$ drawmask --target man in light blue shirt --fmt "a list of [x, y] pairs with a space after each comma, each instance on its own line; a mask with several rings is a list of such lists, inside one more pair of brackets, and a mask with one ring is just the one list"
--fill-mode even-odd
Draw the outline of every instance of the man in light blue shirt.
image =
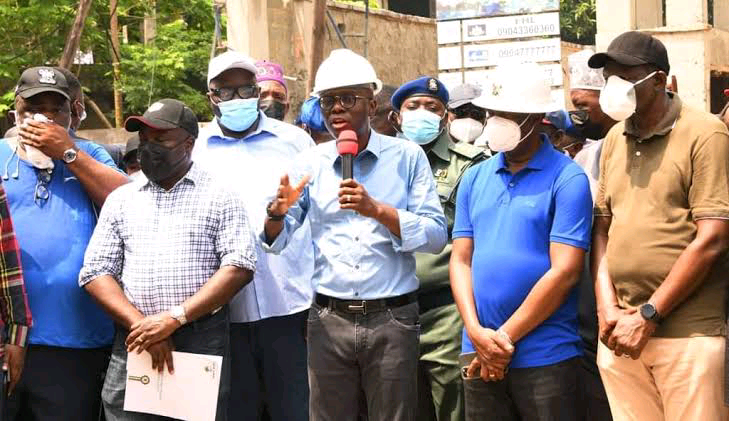
[[417, 406], [416, 379], [419, 331], [414, 252], [440, 253], [447, 241], [447, 226], [428, 161], [422, 147], [371, 131], [369, 119], [377, 107], [373, 97], [381, 86], [370, 63], [351, 50], [334, 50], [317, 71], [315, 87], [328, 131], [337, 138], [343, 130], [353, 130], [357, 137], [352, 179], [342, 180], [342, 158], [338, 155], [336, 142], [325, 143], [303, 153], [297, 160], [301, 165], [294, 188], [287, 175], [282, 177], [276, 199], [269, 204], [262, 238], [267, 244], [267, 251], [278, 253], [289, 247], [293, 236], [306, 221], [310, 223], [315, 255], [314, 283], [316, 295], [308, 320], [310, 420], [357, 420], [360, 393], [363, 389], [371, 420], [411, 421], [415, 419]]
[[[307, 313], [312, 301], [311, 281], [314, 265], [313, 248], [308, 224], [292, 236], [292, 246], [279, 255], [265, 254], [257, 244], [259, 258], [253, 282], [242, 289], [231, 303], [231, 362], [232, 380], [228, 414], [230, 419], [257, 421], [265, 409], [273, 421], [304, 421], [308, 419], [308, 403], [309, 395], [306, 362], [307, 349], [304, 335]], [[216, 118], [201, 131], [193, 151], [193, 159], [234, 188], [245, 201], [253, 230], [260, 231], [264, 222], [266, 205], [272, 200], [280, 178], [290, 167], [294, 158], [302, 151], [315, 145], [312, 140], [302, 129], [268, 117], [258, 107], [259, 91], [256, 82], [255, 64], [248, 56], [230, 51], [213, 58], [208, 68], [209, 97]]]

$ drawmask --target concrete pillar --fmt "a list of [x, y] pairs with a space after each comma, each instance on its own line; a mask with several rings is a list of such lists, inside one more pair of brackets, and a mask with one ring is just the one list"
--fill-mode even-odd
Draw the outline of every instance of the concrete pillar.
[[267, 0], [226, 0], [226, 7], [228, 19], [227, 30], [228, 47], [252, 57], [269, 57], [269, 38], [267, 8]]
[[596, 7], [597, 33], [620, 33], [632, 30], [636, 28], [635, 15], [635, 4], [636, 0], [597, 0]]
[[635, 0], [635, 9], [636, 29], [648, 29], [657, 28], [663, 26], [662, 17], [663, 17], [662, 12], [663, 7], [662, 4], [662, 0]]
[[708, 23], [707, 0], [666, 0], [666, 22], [668, 27], [684, 27], [704, 23]]
[[720, 29], [729, 31], [729, 0], [714, 0], [714, 27]]

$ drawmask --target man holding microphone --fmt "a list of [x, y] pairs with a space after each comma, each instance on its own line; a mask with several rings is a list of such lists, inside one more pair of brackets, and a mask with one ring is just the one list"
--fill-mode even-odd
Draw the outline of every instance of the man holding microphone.
[[379, 134], [371, 130], [369, 120], [377, 107], [373, 98], [382, 85], [370, 63], [350, 50], [334, 50], [321, 65], [316, 75], [314, 92], [319, 98], [327, 129], [335, 138], [356, 137], [352, 178], [342, 179], [344, 158], [338, 155], [336, 142], [325, 143], [303, 153], [299, 161], [307, 167], [298, 172], [304, 176], [291, 184], [287, 175], [283, 176], [275, 199], [269, 204], [262, 238], [266, 251], [277, 253], [285, 248], [292, 233], [309, 217], [315, 251], [315, 268], [313, 282], [316, 293], [308, 321], [310, 420], [357, 420], [360, 390], [364, 391], [370, 418], [400, 421], [415, 420], [417, 407], [416, 380], [419, 329], [414, 252], [440, 253], [447, 241], [447, 226], [427, 159], [422, 149], [415, 144]]

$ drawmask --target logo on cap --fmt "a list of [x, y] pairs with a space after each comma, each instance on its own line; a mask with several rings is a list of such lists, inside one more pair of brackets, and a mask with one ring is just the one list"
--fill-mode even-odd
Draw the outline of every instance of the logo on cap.
[[55, 78], [55, 74], [54, 70], [46, 68], [42, 68], [38, 70], [38, 72], [40, 77], [39, 79], [39, 83], [47, 84], [51, 84], [55, 85], [57, 83]]
[[428, 80], [428, 89], [431, 91], [436, 92], [438, 91], [438, 87], [437, 82], [436, 80], [431, 78], [431, 79]]
[[148, 112], [155, 112], [160, 110], [163, 108], [164, 104], [160, 102], [155, 102], [148, 108]]
[[502, 85], [497, 83], [494, 83], [492, 86], [492, 96], [499, 96], [501, 92], [502, 88]]

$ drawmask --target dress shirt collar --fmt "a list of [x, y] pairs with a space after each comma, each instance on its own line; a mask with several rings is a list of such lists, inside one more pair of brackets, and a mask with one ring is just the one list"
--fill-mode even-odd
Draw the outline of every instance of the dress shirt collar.
[[137, 186], [137, 190], [142, 190], [148, 187], [148, 189], [156, 189], [164, 191], [170, 191], [174, 190], [177, 186], [184, 182], [189, 182], [195, 185], [199, 184], [203, 176], [203, 172], [201, 170], [198, 165], [193, 162], [189, 170], [173, 187], [168, 190], [163, 189], [162, 187], [146, 178], [139, 180], [139, 185]]

